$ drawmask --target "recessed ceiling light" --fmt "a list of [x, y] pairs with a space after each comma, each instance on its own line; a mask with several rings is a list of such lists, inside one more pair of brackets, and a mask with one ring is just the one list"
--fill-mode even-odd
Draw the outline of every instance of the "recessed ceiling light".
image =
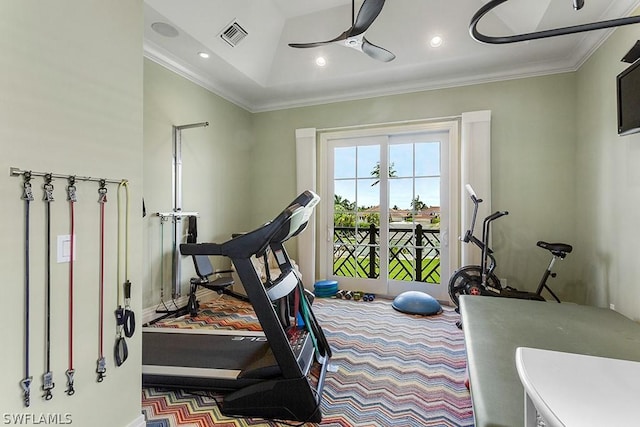
[[151, 28], [157, 33], [166, 37], [176, 37], [180, 34], [177, 29], [171, 25], [163, 22], [155, 22], [151, 24]]
[[429, 43], [430, 43], [430, 46], [435, 48], [440, 47], [443, 43], [443, 39], [441, 36], [437, 35], [432, 37]]
[[198, 52], [198, 56], [199, 56], [204, 59], [206, 59], [210, 57], [210, 55], [206, 52]]
[[317, 63], [315, 64], [321, 67], [324, 67], [326, 64], [327, 63], [325, 58], [323, 57], [317, 57], [315, 62]]

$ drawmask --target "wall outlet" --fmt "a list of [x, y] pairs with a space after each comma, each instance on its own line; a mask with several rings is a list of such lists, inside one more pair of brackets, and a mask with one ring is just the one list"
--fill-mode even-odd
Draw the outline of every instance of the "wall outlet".
[[610, 310], [614, 310], [615, 312], [615, 304], [611, 303], [609, 305]]

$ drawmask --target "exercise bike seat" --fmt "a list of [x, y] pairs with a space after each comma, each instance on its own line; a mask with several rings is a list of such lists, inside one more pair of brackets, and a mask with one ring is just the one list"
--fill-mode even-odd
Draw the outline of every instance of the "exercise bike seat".
[[542, 241], [538, 241], [536, 246], [546, 249], [556, 256], [563, 258], [568, 254], [572, 252], [572, 246], [568, 244], [560, 243], [549, 243]]

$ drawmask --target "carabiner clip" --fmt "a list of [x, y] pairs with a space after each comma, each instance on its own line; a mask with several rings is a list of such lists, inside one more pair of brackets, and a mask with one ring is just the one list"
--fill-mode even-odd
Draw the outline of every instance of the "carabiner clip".
[[99, 203], [103, 204], [107, 202], [107, 195], [106, 180], [102, 179], [99, 182], [100, 188], [99, 186], [98, 192], [99, 196], [98, 203]]
[[32, 377], [27, 377], [21, 381], [21, 385], [23, 390], [24, 403], [25, 407], [29, 407], [30, 405], [30, 386], [32, 381]]
[[54, 187], [52, 183], [53, 179], [51, 174], [46, 174], [45, 177], [45, 183], [43, 187], [44, 191], [44, 195], [43, 200], [48, 203], [52, 202], [55, 200], [53, 195]]
[[98, 359], [96, 373], [98, 374], [97, 378], [97, 382], [101, 383], [106, 376], [105, 374], [106, 372], [106, 361], [104, 357], [102, 357]]
[[73, 202], [77, 202], [77, 197], [75, 183], [75, 176], [71, 176], [68, 178], [67, 195], [67, 201]]
[[69, 369], [64, 373], [67, 377], [67, 387], [66, 394], [70, 396], [74, 394], [75, 393], [74, 386], [74, 378], [75, 370], [73, 369]]
[[55, 387], [55, 383], [53, 381], [53, 375], [51, 371], [49, 371], [43, 375], [43, 384], [42, 388], [45, 393], [43, 396], [47, 401], [52, 399], [53, 396], [51, 390]]
[[30, 177], [28, 180], [25, 175], [25, 180], [23, 184], [23, 191], [22, 200], [28, 201], [29, 202], [34, 201], [34, 198], [32, 190], [32, 186], [30, 182]]

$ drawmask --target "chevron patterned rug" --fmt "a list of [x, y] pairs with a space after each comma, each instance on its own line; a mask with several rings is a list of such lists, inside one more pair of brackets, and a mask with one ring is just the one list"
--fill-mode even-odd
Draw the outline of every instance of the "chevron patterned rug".
[[[466, 361], [463, 334], [455, 325], [458, 316], [451, 308], [445, 307], [442, 314], [428, 317], [406, 315], [393, 310], [390, 301], [381, 299], [370, 302], [318, 298], [314, 303], [313, 309], [333, 349], [332, 364], [338, 372], [329, 372], [325, 382], [322, 405], [323, 420], [321, 426], [341, 427], [442, 426], [459, 427], [474, 425], [469, 392], [464, 385]], [[197, 427], [232, 426], [280, 426], [284, 424], [257, 419], [229, 418], [221, 415], [214, 400], [220, 396], [203, 393], [194, 394], [179, 390], [164, 390], [145, 387], [142, 392], [142, 406], [150, 427], [189, 426]], [[222, 322], [240, 323], [252, 328], [250, 307], [227, 297], [203, 304], [201, 315], [194, 319], [179, 319], [160, 326], [179, 327], [209, 327]], [[231, 320], [216, 314], [227, 305], [238, 306], [231, 309]]]

